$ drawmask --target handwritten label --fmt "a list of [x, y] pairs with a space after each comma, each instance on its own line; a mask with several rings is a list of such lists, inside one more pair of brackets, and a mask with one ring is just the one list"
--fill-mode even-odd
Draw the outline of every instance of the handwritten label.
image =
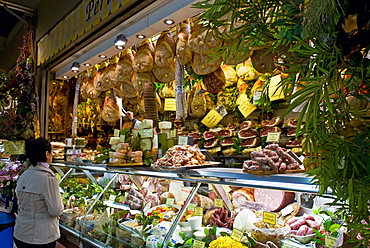
[[221, 199], [215, 199], [214, 202], [214, 206], [219, 208], [223, 208], [223, 200]]
[[203, 208], [201, 207], [195, 207], [194, 210], [194, 215], [197, 216], [202, 216], [203, 214]]
[[276, 214], [268, 212], [265, 212], [264, 210], [263, 215], [263, 222], [273, 225], [276, 225], [277, 219]]
[[216, 152], [217, 152], [221, 151], [221, 147], [217, 147], [215, 148]]
[[274, 100], [284, 99], [284, 93], [281, 86], [280, 81], [281, 83], [281, 77], [280, 75], [276, 75], [270, 79], [269, 90], [269, 95], [270, 101], [276, 101]]
[[152, 226], [155, 226], [159, 224], [160, 220], [158, 218], [154, 218], [156, 219], [153, 219], [152, 224]]
[[25, 141], [21, 140], [23, 141], [4, 141], [4, 154], [7, 155], [15, 155], [24, 154], [25, 152]]
[[116, 196], [114, 195], [110, 195], [109, 197], [109, 201], [114, 202], [116, 198]]
[[165, 98], [164, 105], [164, 111], [176, 111], [176, 99], [174, 98]]
[[174, 204], [175, 200], [174, 198], [167, 198], [166, 203], [167, 206], [172, 206]]
[[178, 145], [179, 145], [183, 146], [188, 145], [188, 136], [178, 136]]
[[279, 142], [280, 137], [281, 133], [282, 132], [269, 132], [267, 135], [266, 143], [267, 142]]
[[194, 239], [194, 241], [192, 247], [193, 248], [204, 248], [205, 246], [205, 242], [204, 242]]
[[235, 228], [232, 230], [231, 238], [239, 242], [242, 238], [243, 236], [243, 232]]
[[329, 248], [334, 248], [336, 244], [337, 240], [337, 237], [329, 236], [331, 235], [326, 235], [325, 238], [325, 246]]
[[170, 138], [175, 138], [177, 136], [177, 132], [174, 128], [173, 130], [170, 130]]
[[192, 203], [191, 202], [188, 206], [189, 211], [190, 210], [194, 210], [196, 206], [196, 204]]
[[120, 130], [118, 129], [114, 129], [114, 137], [120, 137]]
[[239, 106], [238, 107], [240, 111], [243, 115], [244, 117], [248, 117], [251, 113], [255, 111], [257, 107], [252, 104], [249, 99], [247, 95], [245, 94], [241, 94], [238, 99]]
[[215, 127], [222, 119], [223, 118], [215, 109], [211, 109], [208, 114], [205, 116], [201, 122], [208, 127], [211, 128]]

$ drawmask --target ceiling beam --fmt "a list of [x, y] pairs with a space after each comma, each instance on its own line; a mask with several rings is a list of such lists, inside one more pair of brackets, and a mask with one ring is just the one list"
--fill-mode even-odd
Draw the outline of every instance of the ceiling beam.
[[25, 13], [31, 15], [35, 15], [36, 13], [36, 11], [31, 8], [27, 7], [17, 4], [6, 1], [0, 0], [0, 6], [5, 7], [5, 9], [11, 9]]

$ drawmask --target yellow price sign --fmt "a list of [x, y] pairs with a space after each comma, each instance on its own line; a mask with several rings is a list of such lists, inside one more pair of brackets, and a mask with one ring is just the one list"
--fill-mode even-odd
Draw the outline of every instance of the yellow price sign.
[[190, 210], [194, 210], [196, 206], [196, 204], [192, 203], [191, 202], [188, 206], [189, 211]]
[[4, 141], [4, 154], [7, 155], [17, 155], [24, 154], [25, 152], [25, 141], [23, 140], [21, 141]]
[[166, 203], [166, 205], [171, 207], [174, 203], [175, 201], [175, 199], [173, 198], [167, 198]]
[[192, 247], [193, 248], [204, 248], [205, 246], [205, 242], [204, 242], [194, 239], [194, 241]]
[[265, 212], [264, 210], [263, 215], [263, 222], [273, 225], [276, 225], [277, 221], [277, 217], [276, 214], [268, 212]]
[[203, 214], [203, 208], [201, 207], [195, 207], [194, 210], [194, 215], [197, 216], [202, 216]]
[[245, 94], [241, 94], [238, 99], [239, 106], [238, 107], [240, 111], [243, 115], [245, 117], [247, 117], [258, 108], [252, 104], [249, 99], [247, 95]]
[[219, 208], [223, 208], [223, 200], [221, 199], [217, 199], [217, 197], [214, 201], [214, 206]]
[[231, 238], [239, 242], [242, 238], [244, 234], [243, 232], [238, 229], [234, 228], [232, 231]]
[[337, 237], [329, 236], [331, 235], [326, 235], [325, 238], [325, 246], [329, 248], [334, 248], [336, 244], [337, 240]]
[[203, 118], [201, 122], [205, 125], [210, 128], [214, 127], [221, 121], [223, 117], [214, 109], [211, 109], [208, 114]]
[[152, 221], [152, 225], [153, 227], [159, 224], [160, 222], [161, 221], [157, 218], [156, 218]]
[[165, 98], [164, 107], [164, 111], [176, 111], [176, 99], [174, 98]]

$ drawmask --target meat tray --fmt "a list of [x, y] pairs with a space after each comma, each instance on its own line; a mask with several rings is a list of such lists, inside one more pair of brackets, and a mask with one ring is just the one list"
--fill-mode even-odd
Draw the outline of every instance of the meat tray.
[[303, 173], [306, 171], [303, 169], [289, 170], [283, 171], [279, 171], [277, 174], [276, 172], [271, 170], [269, 171], [257, 171], [244, 169], [243, 172], [250, 174], [257, 175], [263, 175], [280, 174], [286, 174], [299, 173]]
[[172, 166], [151, 166], [151, 168], [153, 168], [159, 171], [174, 171], [190, 169], [195, 169], [211, 167], [217, 166], [221, 164], [221, 162], [209, 161], [205, 162], [207, 163], [195, 165], [182, 166], [178, 167]]

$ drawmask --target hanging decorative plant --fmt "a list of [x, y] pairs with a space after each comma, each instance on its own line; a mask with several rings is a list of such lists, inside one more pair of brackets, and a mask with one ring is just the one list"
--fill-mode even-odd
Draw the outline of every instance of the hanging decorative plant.
[[23, 45], [20, 49], [20, 54], [18, 58], [14, 75], [12, 78], [6, 76], [5, 72], [0, 72], [0, 138], [9, 140], [24, 139], [29, 139], [34, 135], [33, 128], [33, 124], [36, 108], [36, 101], [34, 79], [34, 65], [30, 49], [32, 45], [34, 32], [30, 27], [28, 31], [24, 36]]
[[[211, 28], [219, 30], [223, 28], [230, 31], [218, 34], [227, 44], [217, 52], [217, 56], [225, 56], [229, 53], [233, 54], [242, 48], [245, 54], [261, 45], [274, 56], [276, 66], [283, 66], [288, 76], [282, 81], [281, 86], [287, 94], [297, 90], [290, 98], [291, 103], [286, 112], [287, 113], [300, 106], [302, 110], [297, 128], [305, 121], [304, 128], [297, 130], [297, 134], [305, 136], [304, 150], [311, 155], [311, 159], [321, 162], [321, 166], [309, 172], [313, 178], [313, 182], [319, 186], [319, 195], [331, 191], [332, 204], [338, 208], [336, 215], [344, 220], [354, 239], [362, 247], [368, 247], [370, 238], [369, 224], [362, 224], [370, 215], [368, 204], [370, 200], [370, 139], [370, 114], [368, 109], [363, 109], [361, 104], [368, 104], [370, 98], [368, 90], [370, 83], [370, 60], [367, 56], [370, 49], [370, 24], [370, 7], [366, 1], [332, 0], [314, 0], [310, 1], [296, 0], [234, 0], [216, 0], [212, 2], [202, 1], [194, 6], [206, 10], [201, 17]], [[360, 241], [355, 239], [357, 232], [361, 232], [364, 239]], [[354, 20], [351, 24], [355, 29], [349, 28], [349, 20]]]

